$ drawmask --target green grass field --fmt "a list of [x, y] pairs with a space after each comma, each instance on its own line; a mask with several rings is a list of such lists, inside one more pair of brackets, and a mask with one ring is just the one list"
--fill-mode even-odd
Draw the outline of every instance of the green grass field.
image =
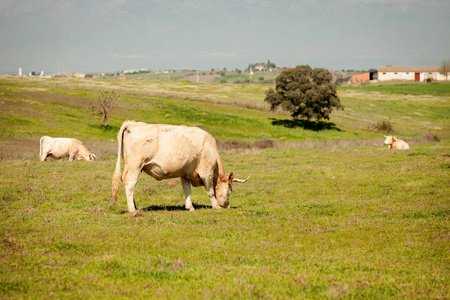
[[251, 77], [248, 73], [244, 72], [240, 74], [236, 73], [228, 73], [224, 75], [226, 76], [222, 76], [215, 81], [225, 81], [228, 83], [242, 83], [252, 81], [252, 83], [260, 83], [275, 82], [276, 77], [281, 73], [279, 71], [275, 72], [263, 72], [255, 71]]
[[[450, 177], [449, 96], [433, 94], [407, 95], [382, 91], [339, 89], [339, 95], [346, 109], [332, 114], [331, 120], [308, 129], [282, 112], [270, 112], [264, 102], [265, 85], [179, 83], [143, 80], [51, 79], [0, 77], [0, 265], [0, 298], [5, 299], [96, 299], [100, 298], [225, 299], [235, 298], [254, 299], [339, 299], [358, 298], [381, 299], [449, 299]], [[177, 181], [158, 182], [145, 174], [140, 177], [134, 194], [139, 211], [135, 216], [126, 212], [126, 201], [122, 185], [117, 205], [112, 203], [110, 193], [117, 148], [115, 137], [120, 124], [127, 119], [156, 123], [197, 125], [208, 130], [224, 144], [239, 146], [237, 150], [220, 151], [226, 172], [233, 171], [239, 179], [252, 175], [246, 184], [233, 184], [230, 210], [214, 211], [203, 188], [192, 188], [193, 212], [185, 211], [181, 183]], [[44, 135], [78, 137], [98, 158], [96, 162], [38, 161], [39, 137]], [[103, 129], [100, 117], [88, 113], [87, 109], [98, 89], [120, 90], [122, 96], [110, 119], [110, 127]], [[391, 151], [382, 146], [383, 134], [374, 130], [372, 124], [389, 116], [396, 134], [405, 139], [412, 148], [407, 151]], [[257, 144], [272, 140], [274, 148], [262, 149]]]
[[[211, 82], [221, 83], [219, 82], [233, 83], [237, 84], [252, 81], [252, 83], [273, 83], [281, 71], [263, 72], [255, 71], [251, 78], [248, 73], [244, 72], [239, 73], [234, 71], [210, 71], [198, 71], [198, 78], [200, 82], [205, 82], [213, 83]], [[165, 82], [174, 81], [184, 81], [197, 82], [197, 71], [179, 71], [181, 72], [165, 73], [151, 73], [131, 74], [123, 75], [128, 78], [135, 80], [156, 80]]]
[[391, 93], [403, 94], [408, 95], [408, 94], [417, 95], [427, 95], [446, 96], [450, 95], [450, 82], [438, 83], [392, 83], [388, 82], [386, 83], [357, 87], [353, 86], [341, 87], [341, 89], [358, 89], [368, 91], [375, 91]]

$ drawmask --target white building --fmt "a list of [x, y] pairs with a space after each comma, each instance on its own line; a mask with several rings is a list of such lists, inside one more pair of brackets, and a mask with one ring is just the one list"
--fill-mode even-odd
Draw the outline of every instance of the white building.
[[265, 70], [265, 66], [262, 64], [258, 64], [254, 67], [255, 69], [255, 71], [263, 71]]
[[433, 81], [439, 81], [450, 80], [450, 70], [448, 70], [447, 79], [444, 74], [441, 73], [443, 67], [437, 66], [406, 66], [402, 67], [392, 66], [380, 66], [378, 70], [378, 81], [425, 81], [430, 78]]
[[77, 72], [76, 72], [72, 74], [72, 77], [75, 78], [85, 78], [85, 73]]

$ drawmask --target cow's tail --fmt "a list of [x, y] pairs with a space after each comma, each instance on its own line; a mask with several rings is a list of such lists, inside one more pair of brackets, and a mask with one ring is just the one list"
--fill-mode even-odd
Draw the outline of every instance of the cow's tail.
[[124, 132], [127, 128], [127, 123], [129, 122], [124, 122], [121, 127], [119, 131], [117, 136], [118, 146], [118, 154], [115, 171], [113, 176], [112, 187], [112, 195], [115, 203], [117, 202], [118, 194], [119, 187], [122, 180], [121, 167], [121, 162], [123, 143], [123, 134]]
[[43, 152], [42, 148], [43, 140], [45, 137], [46, 136], [42, 136], [40, 139], [40, 145], [39, 160], [43, 159], [42, 158], [42, 152]]

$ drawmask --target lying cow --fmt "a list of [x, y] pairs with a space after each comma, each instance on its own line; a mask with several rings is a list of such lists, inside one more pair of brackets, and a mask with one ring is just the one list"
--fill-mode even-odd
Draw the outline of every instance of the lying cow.
[[392, 148], [393, 149], [398, 149], [405, 150], [409, 149], [409, 145], [405, 142], [402, 140], [396, 138], [398, 137], [389, 136], [385, 136], [386, 138], [385, 142], [384, 140], [384, 145], [388, 145], [388, 149]]
[[[191, 211], [195, 210], [190, 198], [191, 185], [195, 187], [204, 186], [214, 209], [229, 208], [229, 196], [232, 190], [231, 183], [236, 182], [244, 183], [248, 180], [235, 179], [232, 172], [226, 177], [223, 165], [219, 155], [215, 140], [210, 134], [199, 128], [195, 127], [147, 124], [142, 122], [126, 121], [122, 125], [117, 135], [118, 145], [118, 156], [112, 184], [112, 194], [116, 203], [120, 181], [124, 184], [129, 212], [134, 212], [136, 208], [133, 196], [134, 189], [141, 171], [143, 171], [157, 180], [167, 179], [180, 177], [186, 201], [185, 208]], [[121, 159], [122, 155], [124, 160], [124, 170], [121, 176]]]
[[52, 157], [56, 159], [69, 158], [69, 161], [80, 160], [93, 161], [96, 156], [88, 151], [86, 147], [79, 140], [70, 138], [54, 138], [47, 136], [43, 136], [40, 140], [40, 160], [45, 161], [48, 156]]

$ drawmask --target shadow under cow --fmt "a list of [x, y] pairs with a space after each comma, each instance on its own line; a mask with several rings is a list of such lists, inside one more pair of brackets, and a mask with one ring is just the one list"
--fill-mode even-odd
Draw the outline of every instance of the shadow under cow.
[[[144, 211], [186, 211], [185, 206], [183, 205], [152, 205], [141, 209]], [[211, 205], [196, 205], [194, 202], [193, 205], [196, 210], [199, 209], [212, 209]]]

